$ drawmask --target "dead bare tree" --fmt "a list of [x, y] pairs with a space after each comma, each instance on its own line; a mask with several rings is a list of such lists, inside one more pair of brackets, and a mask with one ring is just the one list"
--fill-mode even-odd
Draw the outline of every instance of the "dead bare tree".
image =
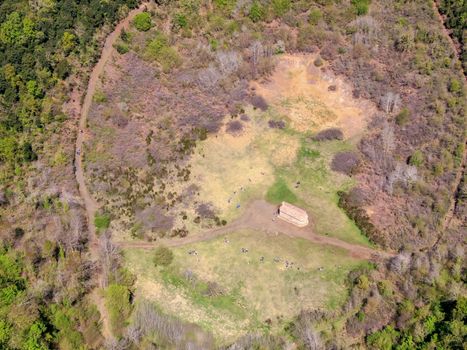
[[111, 235], [109, 231], [107, 231], [100, 236], [99, 241], [99, 256], [101, 264], [103, 271], [102, 276], [102, 288], [107, 287], [109, 280], [110, 276], [113, 275], [115, 279], [117, 276], [117, 271], [120, 265], [121, 253], [118, 247], [113, 243], [111, 239]]
[[238, 52], [232, 51], [227, 52], [221, 51], [216, 54], [216, 59], [220, 72], [223, 77], [226, 77], [231, 74], [237, 71], [240, 66], [242, 62], [242, 58]]
[[418, 176], [417, 175], [417, 167], [398, 162], [396, 165], [395, 169], [391, 172], [387, 178], [386, 184], [385, 188], [387, 192], [391, 194], [393, 190], [393, 187], [395, 183], [399, 182], [405, 186], [417, 180]]
[[387, 113], [397, 112], [399, 110], [401, 102], [400, 95], [396, 93], [392, 92], [388, 92], [380, 98], [380, 108]]
[[306, 349], [313, 350], [320, 350], [325, 349], [321, 339], [319, 335], [313, 328], [312, 323], [313, 319], [312, 314], [308, 313], [301, 313], [296, 325], [296, 331], [297, 335], [302, 341]]
[[355, 28], [355, 32], [353, 36], [353, 41], [354, 45], [357, 44], [362, 44], [366, 46], [372, 46], [378, 37], [379, 27], [378, 23], [374, 19], [373, 17], [369, 16], [363, 16], [357, 18], [352, 24]]

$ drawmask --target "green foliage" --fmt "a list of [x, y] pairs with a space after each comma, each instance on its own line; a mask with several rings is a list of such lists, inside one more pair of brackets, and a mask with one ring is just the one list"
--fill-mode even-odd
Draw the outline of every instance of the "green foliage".
[[10, 45], [23, 45], [36, 38], [44, 34], [34, 31], [35, 25], [31, 18], [23, 16], [19, 13], [15, 11], [8, 15], [6, 21], [1, 24], [0, 29], [0, 42]]
[[369, 288], [369, 280], [367, 276], [362, 274], [362, 275], [359, 276], [356, 281], [356, 284], [359, 289], [366, 290]]
[[107, 310], [109, 314], [110, 322], [111, 329], [114, 335], [118, 336], [121, 335], [123, 330], [127, 323], [127, 320], [131, 312], [130, 293], [129, 289], [125, 286], [117, 284], [111, 284], [106, 288], [105, 293], [105, 303]]
[[175, 14], [173, 21], [175, 28], [178, 29], [182, 28], [183, 29], [188, 27], [188, 20], [186, 16], [184, 14], [178, 13], [179, 14]]
[[360, 16], [368, 13], [370, 2], [371, 4], [371, 0], [351, 0], [351, 3], [354, 8], [355, 13]]
[[47, 135], [37, 136], [55, 128], [46, 129], [47, 124], [65, 120], [61, 111], [63, 100], [59, 98], [50, 99], [47, 94], [59, 81], [68, 77], [74, 69], [64, 57], [74, 52], [73, 62], [80, 62], [83, 56], [85, 62], [92, 62], [94, 57], [98, 52], [95, 48], [95, 32], [105, 24], [112, 24], [120, 17], [122, 7], [131, 8], [137, 5], [136, 0], [119, 0], [99, 2], [95, 0], [82, 2], [78, 0], [56, 1], [41, 1], [30, 7], [26, 1], [5, 0], [0, 3], [0, 97], [2, 105], [0, 112], [0, 161], [5, 167], [1, 170], [9, 169], [5, 176], [9, 177], [15, 175], [13, 169], [18, 169], [16, 176], [20, 175], [21, 163], [38, 159], [30, 145], [42, 146], [38, 142], [48, 139]]
[[298, 153], [299, 158], [303, 158], [316, 159], [320, 157], [320, 153], [318, 150], [312, 149], [306, 147], [302, 147], [299, 151], [299, 155]]
[[280, 203], [284, 201], [291, 203], [296, 203], [298, 199], [294, 193], [290, 190], [286, 183], [284, 179], [278, 178], [275, 183], [271, 186], [267, 192], [266, 197], [267, 200], [272, 203]]
[[289, 0], [272, 0], [271, 5], [273, 13], [278, 17], [282, 17], [285, 13], [289, 11], [291, 7], [291, 1]]
[[461, 82], [457, 79], [456, 78], [452, 78], [450, 81], [449, 86], [449, 91], [456, 94], [460, 93], [462, 90], [462, 86]]
[[151, 28], [152, 24], [151, 20], [151, 16], [148, 12], [144, 12], [136, 15], [133, 20], [133, 24], [138, 31], [147, 31]]
[[423, 164], [424, 160], [424, 158], [423, 154], [420, 150], [416, 150], [410, 157], [409, 162], [410, 165], [415, 165], [413, 166], [419, 167]]
[[104, 93], [104, 92], [100, 90], [96, 90], [93, 96], [93, 101], [97, 103], [103, 103], [107, 101], [107, 97]]
[[410, 117], [410, 111], [406, 108], [404, 108], [397, 114], [396, 119], [396, 124], [402, 126], [406, 124], [409, 121]]
[[322, 12], [317, 8], [312, 8], [310, 11], [308, 18], [309, 23], [315, 25], [321, 20], [322, 16]]
[[254, 22], [258, 22], [264, 19], [265, 15], [265, 11], [264, 8], [259, 1], [254, 1], [250, 8], [250, 10], [248, 14], [248, 17]]
[[128, 44], [124, 42], [122, 42], [115, 44], [115, 48], [119, 54], [124, 54], [128, 52], [129, 52], [129, 48]]
[[155, 266], [167, 266], [171, 264], [174, 258], [174, 254], [173, 253], [169, 248], [162, 246], [161, 246], [157, 248], [156, 249], [154, 253], [153, 262]]
[[181, 63], [181, 59], [177, 51], [173, 48], [169, 46], [168, 40], [163, 34], [159, 33], [158, 35], [147, 44], [145, 51], [145, 55], [147, 59], [156, 60], [162, 67], [165, 72], [167, 72], [180, 65]]
[[46, 332], [46, 326], [40, 321], [36, 321], [30, 328], [23, 348], [26, 350], [49, 350], [48, 342], [50, 341], [52, 336]]
[[94, 220], [94, 224], [97, 230], [99, 231], [107, 229], [109, 227], [111, 220], [110, 216], [109, 215], [104, 213], [105, 214], [96, 214]]
[[397, 343], [398, 335], [399, 337], [399, 332], [392, 327], [388, 326], [380, 331], [374, 333], [368, 336], [366, 340], [367, 344], [370, 349], [386, 350], [390, 350], [394, 347], [392, 346]]

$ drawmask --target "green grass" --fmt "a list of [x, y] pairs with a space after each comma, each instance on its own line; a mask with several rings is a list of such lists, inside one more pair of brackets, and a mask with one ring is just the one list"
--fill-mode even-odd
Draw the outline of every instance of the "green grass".
[[109, 215], [107, 214], [96, 214], [94, 220], [94, 224], [97, 230], [99, 231], [107, 229], [109, 227], [110, 223], [111, 220]]
[[265, 198], [270, 202], [276, 204], [280, 203], [284, 201], [291, 203], [297, 203], [297, 196], [291, 191], [286, 183], [282, 178], [278, 178], [274, 184], [269, 188]]
[[[286, 322], [303, 309], [323, 308], [335, 309], [341, 306], [346, 297], [346, 279], [349, 271], [366, 263], [347, 256], [348, 252], [335, 247], [316, 245], [306, 240], [293, 238], [283, 235], [269, 235], [265, 233], [246, 230], [226, 235], [230, 243], [224, 243], [224, 237], [172, 249], [176, 257], [170, 267], [161, 269], [151, 265], [152, 251], [133, 249], [125, 250], [125, 256], [128, 268], [138, 276], [137, 295], [157, 302], [164, 312], [176, 315], [186, 321], [197, 323], [214, 333], [219, 340], [231, 340], [245, 332], [262, 331], [266, 326], [265, 320], [272, 319], [271, 331], [280, 332]], [[222, 292], [213, 296], [206, 294], [209, 283], [216, 283]], [[285, 261], [294, 262], [293, 268], [285, 268]], [[190, 280], [185, 277], [188, 270], [196, 277]], [[198, 256], [188, 254], [188, 250], [197, 250]], [[242, 253], [240, 248], [247, 248], [250, 252]], [[280, 263], [273, 260], [277, 257], [281, 258]], [[277, 320], [280, 315], [284, 317], [283, 321]]]

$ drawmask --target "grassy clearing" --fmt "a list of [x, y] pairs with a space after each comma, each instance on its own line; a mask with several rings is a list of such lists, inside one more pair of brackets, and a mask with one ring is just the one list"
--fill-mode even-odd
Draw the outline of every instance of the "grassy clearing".
[[[137, 293], [157, 303], [164, 312], [177, 315], [184, 320], [198, 323], [210, 330], [222, 341], [230, 340], [245, 331], [270, 330], [274, 332], [279, 331], [287, 320], [295, 315], [303, 308], [336, 308], [345, 300], [345, 282], [348, 272], [364, 263], [349, 257], [346, 252], [334, 247], [320, 246], [301, 239], [293, 239], [284, 235], [272, 236], [261, 232], [244, 231], [228, 234], [228, 244], [221, 238], [173, 249], [175, 259], [168, 268], [156, 268], [152, 263], [153, 251], [146, 251], [135, 249], [125, 250], [125, 257], [128, 265], [132, 272], [138, 275]], [[197, 254], [188, 255], [189, 250], [196, 250]], [[286, 268], [286, 261], [293, 263], [292, 267]], [[247, 248], [249, 253], [242, 253], [241, 248]], [[266, 324], [266, 320], [270, 320], [271, 325]]]
[[278, 204], [282, 202], [282, 201], [286, 201], [290, 203], [297, 203], [297, 197], [289, 188], [287, 184], [284, 179], [278, 178], [274, 184], [267, 190], [266, 198], [269, 202]]

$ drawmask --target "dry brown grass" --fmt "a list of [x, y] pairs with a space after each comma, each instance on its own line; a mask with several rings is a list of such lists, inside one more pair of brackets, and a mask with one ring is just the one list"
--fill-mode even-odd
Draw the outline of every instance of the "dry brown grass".
[[[327, 70], [325, 65], [319, 68], [313, 64], [317, 55], [283, 55], [278, 61], [277, 67], [271, 77], [265, 82], [260, 83], [256, 82], [251, 83], [251, 87], [282, 115], [288, 118], [292, 127], [299, 132], [318, 131], [330, 127], [338, 127], [342, 129], [346, 138], [353, 138], [361, 135], [367, 124], [367, 118], [374, 108], [370, 103], [360, 100], [355, 100], [352, 96], [351, 86], [340, 77], [336, 77]], [[335, 86], [337, 91], [328, 91], [329, 86]]]

